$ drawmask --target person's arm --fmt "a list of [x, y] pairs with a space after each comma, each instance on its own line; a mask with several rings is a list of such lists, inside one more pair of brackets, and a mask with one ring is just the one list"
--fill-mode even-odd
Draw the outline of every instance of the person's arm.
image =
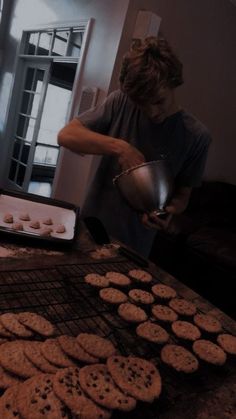
[[142, 214], [142, 221], [145, 226], [149, 228], [153, 228], [159, 230], [164, 230], [173, 233], [175, 232], [175, 228], [171, 221], [173, 216], [179, 214], [183, 213], [187, 207], [190, 197], [192, 189], [191, 187], [180, 187], [176, 189], [176, 190], [169, 204], [165, 208], [165, 210], [168, 215], [163, 219], [155, 214], [155, 212], [148, 214]]
[[110, 155], [117, 157], [117, 158], [122, 170], [124, 170], [142, 163], [146, 160], [145, 159], [142, 153], [123, 139], [118, 139], [92, 131], [86, 127], [76, 118], [75, 118], [58, 132], [58, 144], [78, 154]]

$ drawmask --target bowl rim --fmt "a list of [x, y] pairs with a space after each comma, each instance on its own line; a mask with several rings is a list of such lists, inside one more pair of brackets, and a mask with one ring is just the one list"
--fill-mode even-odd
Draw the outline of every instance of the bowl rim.
[[152, 165], [158, 162], [167, 162], [167, 159], [157, 159], [159, 160], [148, 161], [150, 162], [145, 162], [141, 164], [137, 165], [123, 171], [119, 174], [114, 177], [113, 180], [113, 184], [115, 185], [117, 183], [118, 179], [124, 175], [128, 175], [131, 172], [138, 168], [145, 166]]

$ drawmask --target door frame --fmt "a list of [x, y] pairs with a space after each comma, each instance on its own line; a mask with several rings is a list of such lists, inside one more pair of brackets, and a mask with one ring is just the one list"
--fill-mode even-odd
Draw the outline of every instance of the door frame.
[[[75, 28], [80, 27], [84, 30], [81, 50], [79, 58], [75, 57], [47, 56], [33, 56], [23, 54], [26, 37], [27, 33], [33, 31], [37, 32], [39, 30], [35, 28], [31, 30], [23, 31], [21, 41], [18, 48], [18, 52], [16, 60], [14, 77], [11, 90], [9, 107], [7, 113], [5, 132], [4, 135], [7, 142], [8, 140], [8, 148], [4, 173], [4, 188], [23, 190], [28, 186], [30, 179], [36, 142], [34, 134], [30, 151], [29, 163], [31, 164], [27, 168], [27, 176], [22, 186], [17, 185], [8, 178], [13, 151], [14, 143], [12, 139], [16, 131], [16, 126], [17, 120], [14, 115], [18, 115], [21, 104], [20, 99], [14, 99], [14, 92], [16, 92], [16, 97], [21, 91], [22, 80], [25, 80], [26, 69], [30, 63], [41, 66], [45, 66], [48, 70], [47, 75], [47, 82], [50, 74], [50, 66], [52, 62], [71, 62], [77, 64], [73, 89], [71, 93], [71, 98], [66, 118], [67, 121], [73, 117], [76, 112], [77, 97], [81, 83], [81, 75], [85, 60], [85, 56], [87, 51], [89, 39], [93, 22], [93, 18], [86, 20], [82, 20], [75, 22], [70, 22], [69, 26], [64, 23], [55, 23], [53, 25], [48, 25], [40, 26], [41, 30], [60, 29], [70, 26]], [[46, 94], [47, 88], [47, 84], [45, 81], [44, 91], [40, 100], [40, 115], [37, 122], [40, 125], [43, 108], [42, 104]], [[57, 172], [57, 166], [60, 166], [61, 152], [59, 152], [52, 189], [52, 191]]]

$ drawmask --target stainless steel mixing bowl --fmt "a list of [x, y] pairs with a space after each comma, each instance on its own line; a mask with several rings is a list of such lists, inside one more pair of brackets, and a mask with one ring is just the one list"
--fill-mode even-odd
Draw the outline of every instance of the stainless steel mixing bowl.
[[122, 196], [133, 209], [139, 212], [148, 213], [155, 211], [157, 213], [165, 213], [164, 208], [172, 196], [174, 181], [170, 169], [166, 160], [158, 160], [156, 161], [148, 162], [132, 168], [123, 172], [113, 179], [114, 184], [116, 185]]

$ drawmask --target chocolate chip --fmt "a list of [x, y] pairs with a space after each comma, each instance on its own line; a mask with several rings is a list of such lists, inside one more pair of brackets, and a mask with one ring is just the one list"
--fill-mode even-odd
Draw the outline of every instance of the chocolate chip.
[[33, 404], [37, 403], [37, 400], [35, 399], [31, 399], [31, 404]]
[[71, 394], [72, 394], [72, 389], [69, 389], [65, 392]]

